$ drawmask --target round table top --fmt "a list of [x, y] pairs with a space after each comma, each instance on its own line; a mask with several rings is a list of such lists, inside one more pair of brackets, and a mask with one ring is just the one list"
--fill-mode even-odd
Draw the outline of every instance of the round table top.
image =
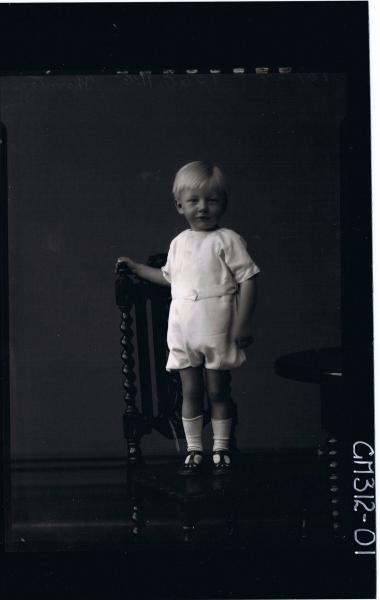
[[342, 353], [341, 348], [323, 348], [321, 349], [313, 349], [289, 354], [278, 358], [275, 362], [274, 368], [276, 373], [283, 377], [299, 381], [314, 383], [341, 383], [343, 374], [342, 367]]

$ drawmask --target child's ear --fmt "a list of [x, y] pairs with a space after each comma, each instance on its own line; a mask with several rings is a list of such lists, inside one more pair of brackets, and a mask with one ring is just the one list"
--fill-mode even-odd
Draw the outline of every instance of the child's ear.
[[183, 214], [183, 210], [182, 205], [180, 202], [176, 201], [175, 200], [175, 205], [179, 214]]

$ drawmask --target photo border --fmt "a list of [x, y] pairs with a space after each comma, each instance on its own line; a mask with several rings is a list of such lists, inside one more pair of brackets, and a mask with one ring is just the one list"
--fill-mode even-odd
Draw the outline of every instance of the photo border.
[[[347, 79], [347, 115], [345, 127], [346, 142], [342, 150], [346, 168], [342, 182], [341, 226], [342, 236], [342, 279], [343, 369], [348, 375], [346, 390], [348, 414], [352, 416], [352, 439], [374, 445], [372, 259], [369, 65], [368, 42], [368, 2], [329, 2], [209, 3], [78, 4], [24, 5], [0, 5], [0, 76], [22, 75], [114, 74], [121, 71], [142, 78], [141, 72], [162, 73], [164, 69], [173, 69], [177, 74], [196, 69], [201, 73], [209, 73], [211, 69], [220, 69], [222, 73], [233, 73], [235, 68], [254, 73], [256, 68], [276, 69], [290, 65], [294, 72], [343, 72]], [[18, 558], [4, 552], [4, 535], [9, 523], [9, 450], [8, 251], [6, 232], [6, 157], [3, 148], [0, 152], [1, 178], [1, 276], [2, 410], [2, 532], [3, 566], [8, 574], [7, 585], [21, 584], [21, 578], [32, 574], [26, 556]], [[69, 561], [40, 555], [33, 557], [33, 563], [40, 571], [40, 581], [52, 592], [62, 576], [67, 586], [74, 583], [67, 570]], [[357, 575], [352, 597], [362, 597], [366, 593], [369, 573], [373, 573], [372, 561], [366, 567], [353, 560], [351, 564]], [[75, 553], [70, 556], [66, 559], [89, 563], [97, 558]], [[105, 563], [110, 568], [113, 557], [103, 557]], [[162, 38], [170, 31], [174, 32], [168, 41]], [[35, 43], [37, 38], [44, 40], [39, 47]], [[59, 31], [60, 43], [53, 38]], [[124, 564], [125, 557], [119, 556], [120, 564]], [[127, 40], [121, 33], [129, 31]], [[76, 569], [76, 577], [80, 579], [80, 570]], [[49, 570], [55, 574], [49, 580]], [[219, 44], [222, 39], [230, 43]], [[353, 479], [355, 467], [353, 455]]]

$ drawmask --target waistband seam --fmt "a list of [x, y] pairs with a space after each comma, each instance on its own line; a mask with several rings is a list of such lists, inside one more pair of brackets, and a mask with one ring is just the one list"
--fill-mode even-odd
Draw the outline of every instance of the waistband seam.
[[172, 299], [182, 299], [197, 300], [210, 298], [217, 297], [221, 297], [231, 295], [235, 295], [237, 292], [237, 288], [236, 286], [232, 289], [231, 287], [217, 291], [208, 291], [194, 290], [181, 292], [177, 292], [174, 290], [172, 290]]

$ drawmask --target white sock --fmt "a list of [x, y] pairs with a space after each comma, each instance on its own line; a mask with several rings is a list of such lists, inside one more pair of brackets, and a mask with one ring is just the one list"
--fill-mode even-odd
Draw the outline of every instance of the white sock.
[[[202, 414], [194, 418], [186, 418], [182, 417], [183, 425], [187, 443], [187, 451], [196, 450], [202, 452], [203, 450], [202, 436], [203, 424], [203, 414]], [[197, 464], [202, 460], [200, 456], [195, 456], [194, 460]]]
[[[224, 419], [217, 419], [211, 418], [213, 433], [213, 451], [220, 450], [229, 450], [230, 435], [231, 431], [232, 422], [232, 418]], [[220, 456], [213, 456], [214, 463], [218, 463], [220, 460]], [[228, 457], [225, 458], [226, 462], [229, 462]]]

